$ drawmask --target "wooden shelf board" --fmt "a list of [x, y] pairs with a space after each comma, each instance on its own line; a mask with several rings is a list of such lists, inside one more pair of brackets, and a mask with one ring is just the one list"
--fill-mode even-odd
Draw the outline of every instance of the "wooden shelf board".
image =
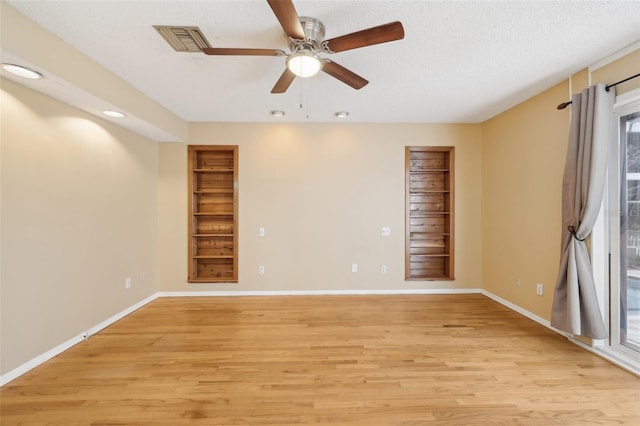
[[455, 279], [449, 276], [410, 276], [412, 277], [407, 277], [406, 276], [405, 281], [451, 281]]
[[204, 189], [202, 190], [196, 190], [192, 192], [195, 194], [233, 194], [235, 190], [231, 189]]
[[227, 216], [232, 217], [234, 213], [230, 212], [223, 213], [217, 212], [197, 212], [192, 214], [195, 216]]
[[232, 259], [235, 257], [232, 255], [195, 255], [197, 256], [192, 256], [193, 259]]
[[199, 173], [216, 172], [216, 173], [223, 172], [232, 172], [235, 170], [231, 167], [218, 167], [216, 168], [199, 168], [193, 169], [193, 172]]
[[193, 234], [194, 237], [232, 237], [235, 235], [233, 234]]
[[437, 169], [433, 168], [435, 169], [423, 169], [413, 170], [412, 168], [411, 172], [412, 174], [431, 173], [445, 173], [450, 171], [450, 169], [446, 168], [441, 169]]
[[414, 190], [410, 190], [409, 193], [412, 195], [431, 194], [436, 194], [440, 193], [441, 194], [445, 194], [450, 193], [450, 190], [422, 190], [418, 191]]

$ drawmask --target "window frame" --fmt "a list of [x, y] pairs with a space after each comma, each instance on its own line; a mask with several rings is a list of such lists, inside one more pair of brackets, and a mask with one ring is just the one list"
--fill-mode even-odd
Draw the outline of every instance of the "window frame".
[[620, 293], [615, 281], [620, 273], [620, 266], [619, 252], [612, 248], [619, 247], [619, 233], [613, 232], [620, 226], [616, 220], [619, 216], [618, 177], [620, 164], [619, 139], [619, 118], [640, 110], [640, 89], [636, 89], [616, 97], [611, 118], [611, 128], [608, 158], [608, 169], [602, 206], [591, 236], [591, 249], [593, 270], [597, 293], [603, 319], [609, 333], [609, 339], [594, 339], [590, 345], [595, 351], [616, 364], [636, 374], [640, 374], [640, 357], [637, 352], [620, 343], [620, 335], [619, 320], [620, 316], [619, 301]]

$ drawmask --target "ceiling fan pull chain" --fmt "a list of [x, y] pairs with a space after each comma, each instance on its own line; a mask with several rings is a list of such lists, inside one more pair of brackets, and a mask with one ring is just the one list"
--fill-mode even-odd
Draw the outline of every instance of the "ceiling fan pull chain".
[[299, 85], [300, 91], [300, 98], [299, 105], [300, 109], [304, 112], [306, 119], [309, 120], [310, 116], [308, 110], [308, 104], [303, 103], [303, 87], [306, 83], [302, 80]]

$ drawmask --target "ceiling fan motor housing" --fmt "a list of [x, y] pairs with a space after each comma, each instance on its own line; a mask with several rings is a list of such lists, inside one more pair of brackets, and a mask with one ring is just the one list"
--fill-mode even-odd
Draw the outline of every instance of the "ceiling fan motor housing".
[[322, 51], [321, 44], [325, 36], [325, 27], [322, 22], [314, 18], [308, 17], [299, 17], [300, 22], [305, 36], [305, 40], [297, 40], [289, 38], [289, 47], [292, 52], [296, 52], [302, 49], [316, 51]]

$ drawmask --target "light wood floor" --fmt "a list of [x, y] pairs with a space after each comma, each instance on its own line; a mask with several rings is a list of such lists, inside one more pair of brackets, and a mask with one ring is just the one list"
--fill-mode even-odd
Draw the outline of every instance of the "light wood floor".
[[640, 425], [640, 379], [587, 352], [532, 321], [481, 295], [433, 295], [425, 296], [341, 296], [238, 298], [161, 298], [0, 389], [1, 424], [100, 425], [282, 425], [306, 423], [329, 425], [620, 425]]

